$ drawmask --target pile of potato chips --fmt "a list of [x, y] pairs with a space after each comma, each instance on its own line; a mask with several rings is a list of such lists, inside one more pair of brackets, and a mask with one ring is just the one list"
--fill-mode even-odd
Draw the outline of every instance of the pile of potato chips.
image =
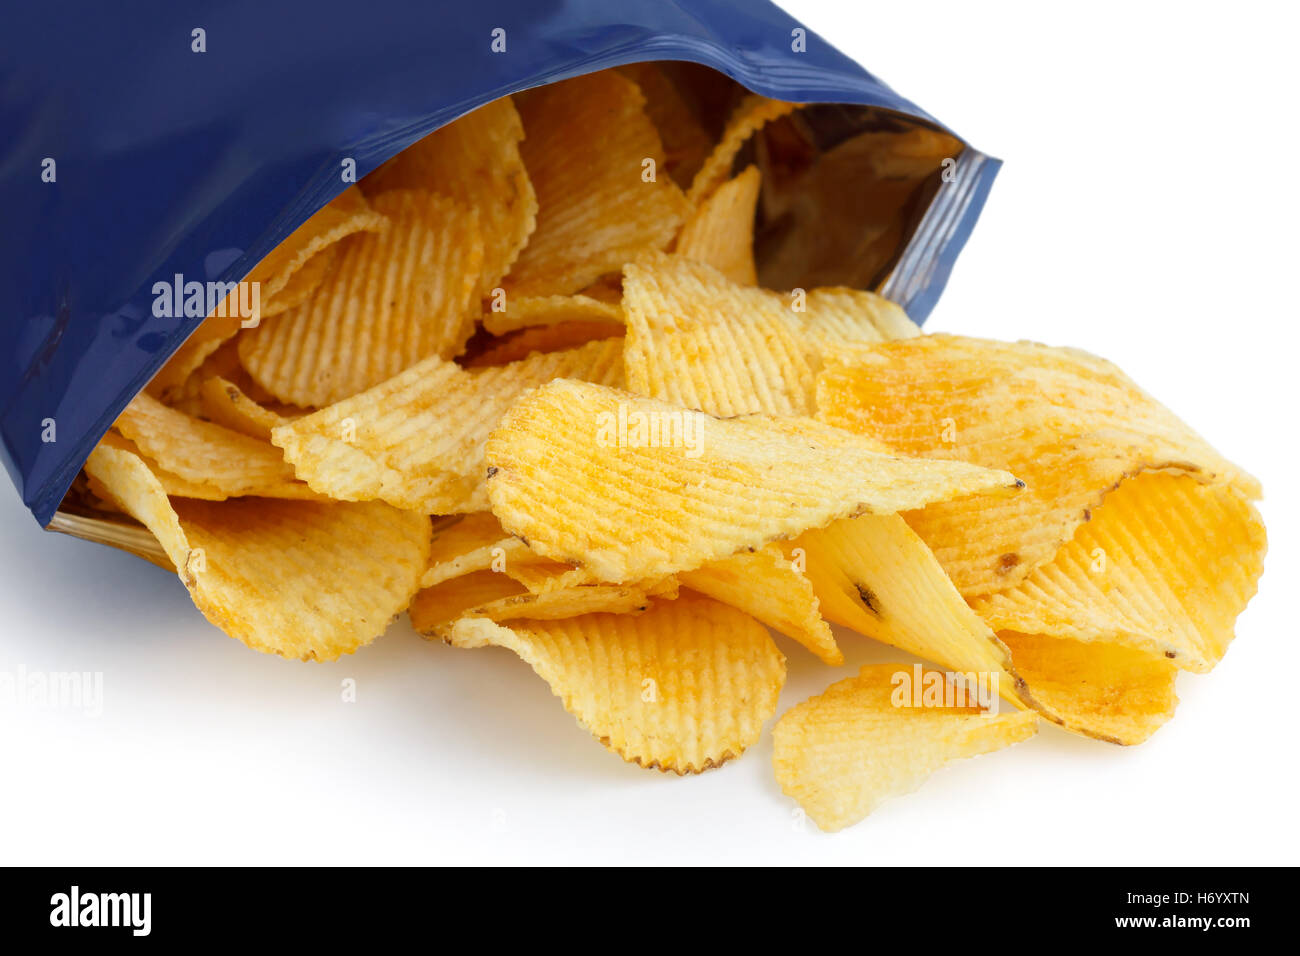
[[[774, 727], [774, 767], [781, 786], [823, 830], [848, 826], [948, 761], [997, 749], [1033, 735], [1041, 718], [1097, 740], [1138, 744], [1173, 715], [1178, 671], [1208, 672], [1232, 641], [1234, 620], [1255, 591], [1266, 546], [1256, 483], [1108, 362], [1075, 350], [920, 333], [899, 307], [873, 293], [838, 287], [773, 291], [758, 286], [753, 230], [764, 183], [756, 165], [733, 172], [745, 143], [768, 122], [797, 120], [797, 105], [748, 97], [718, 137], [707, 134], [652, 65], [593, 74], [496, 101], [419, 141], [313, 216], [253, 271], [265, 305], [255, 324], [211, 315], [118, 419], [84, 466], [96, 507], [142, 523], [208, 620], [255, 649], [304, 660], [331, 660], [373, 641], [405, 610], [418, 631], [461, 648], [506, 647], [529, 663], [582, 725], [624, 760], [683, 775], [741, 756], [776, 712], [789, 652], [839, 666], [842, 640], [875, 639], [936, 665], [875, 664], [784, 713]], [[957, 692], [992, 686], [992, 701]]]

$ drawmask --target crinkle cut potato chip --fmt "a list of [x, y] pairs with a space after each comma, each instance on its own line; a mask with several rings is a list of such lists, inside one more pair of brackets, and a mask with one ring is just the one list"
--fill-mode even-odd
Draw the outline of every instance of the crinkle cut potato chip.
[[322, 407], [368, 389], [431, 355], [449, 359], [462, 351], [474, 328], [479, 306], [476, 294], [483, 263], [483, 248], [476, 210], [459, 201], [422, 190], [391, 190], [374, 197], [373, 207], [390, 220], [384, 233], [357, 236], [343, 248], [336, 269], [308, 301], [240, 335], [239, 357], [252, 378], [279, 400], [304, 407]]
[[525, 328], [492, 341], [480, 352], [462, 363], [467, 369], [506, 364], [524, 359], [536, 352], [542, 353], [568, 350], [593, 342], [617, 338], [621, 341], [625, 332], [622, 322], [596, 321], [565, 321], [557, 324]]
[[1109, 363], [1076, 350], [1022, 343], [1014, 345], [948, 335], [928, 335], [854, 350], [850, 360], [828, 359], [818, 378], [817, 415], [827, 423], [882, 440], [902, 454], [999, 466], [1014, 472], [1029, 485], [1025, 494], [1014, 499], [938, 503], [906, 516], [968, 599], [1017, 586], [1036, 568], [1053, 558], [1108, 490], [1127, 477], [1148, 469], [1188, 473], [1204, 483], [1232, 485], [1248, 498], [1259, 497], [1258, 483], [1216, 452], [1205, 441]]
[[643, 62], [619, 67], [619, 72], [636, 83], [645, 98], [645, 110], [659, 133], [665, 153], [664, 167], [676, 183], [686, 188], [713, 148], [712, 138], [693, 112], [675, 83], [659, 63]]
[[384, 228], [386, 221], [382, 214], [371, 209], [357, 187], [349, 187], [305, 222], [251, 270], [243, 282], [257, 284], [259, 311], [246, 319], [236, 314], [229, 299], [222, 303], [223, 308], [209, 315], [159, 370], [147, 387], [148, 394], [169, 404], [174, 394], [207, 357], [239, 332], [245, 320], [254, 325], [270, 313], [267, 308], [274, 302], [277, 306], [292, 296], [300, 294], [303, 287], [315, 277], [316, 267], [291, 290], [289, 284], [319, 254], [344, 238], [358, 232], [375, 232]]
[[488, 310], [483, 317], [483, 325], [492, 335], [501, 336], [516, 330], [538, 326], [548, 326], [569, 322], [595, 322], [622, 323], [622, 312], [618, 305], [581, 295], [557, 296], [536, 297], [504, 297], [504, 311]]
[[335, 267], [340, 250], [347, 243], [344, 239], [311, 256], [301, 267], [294, 272], [283, 289], [261, 304], [261, 318], [269, 318], [301, 305], [311, 297]]
[[900, 308], [873, 294], [833, 290], [827, 296], [808, 294], [802, 304], [791, 294], [735, 284], [711, 266], [679, 255], [647, 254], [625, 268], [623, 305], [626, 324], [625, 363], [630, 390], [720, 416], [762, 413], [773, 415], [812, 415], [816, 409], [817, 377], [824, 352], [880, 343], [886, 338], [876, 323], [883, 323], [893, 331], [899, 322], [910, 324]]
[[520, 149], [539, 201], [537, 227], [506, 278], [505, 287], [510, 296], [539, 296], [575, 293], [610, 272], [614, 272], [646, 249], [666, 248], [691, 209], [681, 191], [666, 175], [651, 174], [645, 160], [661, 166], [665, 158], [658, 134], [643, 110], [644, 98], [634, 83], [612, 70], [574, 78], [521, 94], [516, 102], [523, 120], [526, 137]]
[[620, 583], [671, 574], [865, 512], [890, 512], [956, 496], [981, 493], [1014, 494], [1019, 484], [1008, 472], [880, 454], [875, 443], [858, 443], [845, 434], [840, 445], [815, 439], [825, 427], [813, 422], [806, 437], [796, 438], [790, 422], [765, 427], [761, 419], [726, 420], [594, 384], [559, 378], [525, 395], [503, 417], [486, 444], [487, 486], [492, 509], [507, 531], [524, 537], [536, 554], [581, 566], [606, 583]]
[[509, 95], [485, 105], [424, 137], [366, 177], [361, 186], [372, 196], [393, 189], [422, 189], [436, 191], [465, 202], [477, 210], [485, 248], [480, 294], [488, 294], [506, 274], [536, 226], [538, 202], [519, 149], [524, 133], [522, 122]]
[[704, 597], [684, 593], [677, 600], [658, 602], [643, 614], [591, 614], [555, 621], [515, 621], [505, 627], [484, 619], [461, 619], [452, 627], [448, 642], [459, 647], [505, 646], [526, 661], [548, 684], [571, 714], [611, 751], [642, 767], [680, 774], [703, 772], [739, 755], [758, 738], [765, 721], [774, 714], [785, 677], [785, 660], [762, 625], [737, 610]]
[[[1022, 741], [1037, 733], [1037, 716], [1031, 711], [1003, 711], [993, 715], [971, 706], [916, 706], [899, 674], [915, 681], [913, 667], [905, 664], [864, 665], [858, 675], [832, 684], [827, 690], [784, 713], [773, 731], [775, 776], [783, 791], [797, 802], [818, 828], [832, 833], [863, 820], [887, 798], [915, 791], [930, 774], [954, 760], [982, 755]], [[922, 679], [944, 679], [942, 672], [926, 671]]]
[[777, 544], [769, 544], [752, 552], [744, 551], [683, 573], [680, 578], [683, 585], [738, 609], [802, 644], [825, 663], [834, 666], [842, 664], [844, 659], [827, 622], [820, 613], [819, 602], [809, 578], [795, 568]]
[[517, 619], [542, 620], [557, 620], [595, 613], [637, 614], [649, 609], [653, 599], [645, 589], [628, 585], [583, 585], [531, 591], [505, 574], [492, 571], [477, 571], [421, 590], [412, 601], [410, 615], [413, 627], [425, 636], [448, 640], [456, 621], [469, 618], [481, 618], [498, 622]]
[[296, 480], [292, 469], [273, 445], [214, 423], [199, 420], [167, 407], [142, 392], [129, 404], [115, 423], [116, 429], [137, 446], [141, 454], [184, 481], [209, 488], [220, 496], [312, 497], [303, 483]]
[[1202, 484], [1185, 475], [1149, 472], [1124, 481], [1107, 495], [1053, 560], [1036, 568], [1015, 588], [974, 599], [972, 606], [994, 629], [1124, 645], [1172, 660], [1179, 668], [1206, 673], [1219, 661], [1233, 637], [1233, 623], [1255, 593], [1267, 545], [1265, 528], [1255, 508], [1235, 487]]
[[722, 137], [693, 179], [688, 195], [689, 202], [698, 205], [729, 178], [735, 158], [750, 137], [769, 122], [794, 112], [800, 104], [769, 99], [756, 94], [750, 94], [738, 105], [729, 119]]
[[535, 354], [517, 363], [469, 370], [434, 356], [368, 391], [273, 430], [272, 441], [279, 445], [299, 476], [320, 493], [343, 500], [381, 499], [397, 506], [435, 515], [486, 510], [483, 451], [489, 433], [509, 406], [522, 392], [558, 377], [570, 376], [615, 384], [622, 382], [621, 343], [607, 340], [564, 352]]
[[434, 525], [429, 567], [421, 578], [421, 587], [426, 588], [476, 571], [501, 570], [505, 564], [528, 559], [530, 553], [522, 540], [506, 533], [494, 515], [487, 511], [460, 516]]
[[761, 184], [761, 175], [757, 167], [749, 166], [740, 174], [720, 187], [699, 206], [682, 228], [674, 250], [677, 254], [711, 265], [731, 281], [744, 286], [757, 286], [757, 273], [753, 254], [754, 221]]
[[122, 449], [102, 446], [93, 451], [85, 468], [99, 492], [150, 529], [166, 552], [201, 612], [216, 626], [256, 650], [304, 660], [332, 660], [375, 639], [410, 601], [429, 556], [429, 517], [374, 503], [283, 501], [255, 498], [216, 502], [170, 499], [142, 459]]

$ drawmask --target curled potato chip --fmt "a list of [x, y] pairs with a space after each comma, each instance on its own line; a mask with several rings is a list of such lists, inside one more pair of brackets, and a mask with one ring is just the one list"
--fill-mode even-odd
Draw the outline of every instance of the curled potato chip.
[[749, 166], [739, 175], [722, 185], [698, 207], [682, 228], [675, 247], [676, 254], [713, 266], [729, 280], [740, 285], [753, 286], [758, 283], [753, 251], [754, 221], [762, 177], [756, 166]]
[[209, 421], [234, 431], [269, 442], [271, 429], [292, 420], [251, 400], [237, 385], [220, 376], [215, 376], [206, 380], [200, 387], [201, 406], [204, 415]]
[[497, 621], [525, 618], [531, 620], [559, 620], [593, 613], [634, 614], [645, 611], [651, 605], [651, 596], [643, 588], [620, 585], [582, 585], [531, 591], [506, 574], [490, 571], [476, 571], [422, 590], [413, 599], [410, 610], [412, 624], [422, 635], [448, 640], [455, 622], [467, 618], [481, 618]]
[[525, 328], [494, 341], [480, 352], [463, 363], [468, 369], [497, 365], [503, 365], [525, 359], [535, 352], [544, 353], [571, 349], [593, 342], [623, 337], [625, 330], [622, 322], [598, 321], [567, 321], [556, 324]]
[[1016, 673], [1029, 687], [1039, 712], [1065, 729], [1114, 744], [1134, 745], [1142, 742], [1173, 716], [1178, 700], [1174, 687], [1178, 670], [1171, 661], [1123, 645], [1065, 639], [1000, 630], [999, 639], [1009, 648]]
[[483, 248], [476, 210], [450, 198], [420, 190], [395, 190], [379, 194], [372, 205], [390, 221], [384, 233], [355, 236], [341, 251], [336, 269], [308, 301], [240, 335], [239, 356], [252, 378], [283, 402], [306, 407], [322, 407], [370, 388], [429, 356], [452, 357], [461, 351], [473, 330], [478, 306], [476, 295], [483, 264]]
[[[173, 486], [171, 493], [195, 497], [261, 496], [266, 497], [313, 497], [306, 485], [296, 480], [292, 469], [273, 445], [210, 422], [201, 421], [163, 405], [143, 392], [131, 402], [115, 423], [117, 430], [137, 447], [141, 454], [189, 485], [189, 494]], [[206, 486], [210, 493], [197, 493]]]
[[1010, 669], [1011, 654], [990, 629], [965, 603], [925, 544], [898, 514], [868, 514], [836, 521], [822, 528], [809, 530], [784, 546], [787, 557], [803, 570], [820, 604], [820, 613], [828, 620], [962, 673], [998, 674], [999, 691], [1012, 700], [1025, 694], [1016, 675]]
[[692, 178], [708, 156], [713, 146], [712, 138], [703, 126], [673, 81], [658, 62], [643, 62], [620, 67], [618, 71], [636, 83], [645, 98], [645, 111], [657, 129], [665, 152], [664, 166], [674, 181], [684, 188], [689, 186]]
[[1267, 535], [1256, 509], [1233, 487], [1201, 484], [1184, 475], [1150, 472], [1126, 480], [1108, 494], [1051, 561], [1036, 568], [1016, 587], [975, 599], [971, 605], [993, 629], [1124, 645], [1172, 660], [1179, 667], [1198, 672], [1208, 672], [1222, 656], [1232, 639], [1235, 620], [1254, 594], [1262, 570]]
[[538, 201], [519, 150], [524, 134], [522, 122], [509, 95], [485, 105], [426, 136], [378, 168], [365, 179], [362, 185], [371, 196], [392, 189], [422, 189], [438, 192], [466, 202], [478, 212], [484, 247], [481, 293], [485, 294], [498, 284], [523, 249], [537, 222]]
[[681, 574], [680, 579], [683, 585], [745, 612], [763, 623], [801, 643], [825, 663], [835, 666], [842, 664], [844, 659], [829, 626], [820, 613], [819, 602], [809, 579], [792, 565], [778, 545], [770, 544], [751, 552], [744, 551]]
[[799, 104], [769, 99], [756, 94], [750, 94], [736, 107], [728, 121], [722, 137], [694, 177], [688, 195], [689, 202], [699, 204], [728, 179], [736, 156], [751, 136], [769, 122], [791, 113], [798, 108]]
[[170, 499], [143, 459], [122, 449], [102, 445], [93, 451], [85, 467], [97, 490], [147, 527], [158, 539], [201, 612], [216, 626], [254, 649], [303, 660], [332, 660], [373, 640], [410, 601], [429, 555], [429, 518], [376, 503], [355, 504], [276, 500], [253, 498], [216, 502]]
[[1016, 492], [1017, 480], [1005, 472], [882, 455], [874, 443], [860, 443], [845, 433], [838, 444], [817, 439], [827, 428], [814, 422], [801, 439], [794, 434], [800, 423], [725, 420], [594, 384], [561, 378], [528, 393], [509, 410], [492, 433], [486, 446], [487, 486], [492, 508], [506, 530], [523, 537], [541, 556], [582, 566], [604, 582], [619, 583], [674, 573], [856, 514], [895, 511], [962, 494]]
[[773, 415], [812, 415], [816, 407], [817, 377], [825, 351], [834, 350], [841, 354], [852, 346], [876, 344], [886, 339], [878, 325], [910, 324], [900, 308], [873, 294], [832, 289], [829, 295], [780, 293], [735, 284], [709, 265], [682, 256], [650, 253], [625, 267], [623, 307], [627, 328], [625, 362], [630, 390], [718, 415], [761, 413]]
[[658, 134], [643, 110], [644, 99], [635, 84], [615, 72], [605, 71], [560, 82], [522, 94], [517, 101], [526, 134], [521, 153], [538, 198], [537, 227], [504, 282], [510, 295], [535, 296], [574, 293], [647, 250], [665, 248], [691, 209], [680, 189], [666, 176], [656, 175], [665, 158]]
[[678, 600], [658, 602], [643, 614], [591, 614], [555, 621], [517, 621], [508, 626], [473, 618], [456, 621], [447, 639], [457, 647], [506, 646], [526, 661], [551, 687], [569, 712], [610, 750], [643, 767], [681, 774], [703, 772], [739, 755], [758, 738], [763, 724], [774, 712], [785, 675], [785, 660], [763, 626], [739, 611], [703, 597], [684, 593]]
[[525, 327], [549, 326], [561, 323], [585, 322], [622, 323], [621, 309], [618, 305], [581, 295], [536, 297], [505, 297], [505, 311], [487, 311], [483, 318], [483, 325], [491, 334], [500, 336]]
[[570, 376], [614, 383], [622, 380], [619, 342], [598, 342], [565, 352], [539, 353], [514, 364], [470, 370], [434, 356], [365, 392], [275, 429], [271, 435], [299, 476], [319, 492], [341, 500], [383, 499], [396, 506], [430, 513], [447, 514], [485, 510], [483, 449], [491, 429], [518, 394], [559, 376]]
[[346, 237], [358, 232], [377, 232], [387, 223], [382, 214], [371, 209], [357, 187], [349, 187], [305, 222], [253, 268], [243, 282], [257, 284], [259, 311], [245, 319], [228, 307], [229, 299], [223, 302], [219, 311], [209, 315], [158, 371], [145, 390], [152, 396], [171, 405], [176, 391], [207, 358], [239, 332], [245, 321], [254, 326], [268, 314], [266, 307], [298, 293], [315, 275], [315, 268], [290, 291], [289, 284], [320, 253]]
[[267, 318], [277, 315], [303, 304], [313, 295], [336, 266], [339, 253], [345, 239], [314, 254], [294, 272], [283, 289], [262, 303], [260, 318]]
[[[914, 791], [932, 773], [953, 760], [982, 755], [1022, 741], [1037, 733], [1037, 715], [1026, 710], [989, 714], [974, 706], [913, 706], [898, 675], [913, 680], [914, 668], [904, 664], [865, 665], [857, 676], [834, 683], [827, 690], [787, 711], [775, 726], [773, 763], [778, 783], [823, 831], [837, 831], [862, 820], [888, 798]], [[943, 672], [926, 671], [922, 680], [944, 680]]]
[[1105, 494], [1125, 477], [1146, 470], [1169, 470], [1190, 474], [1202, 482], [1231, 484], [1249, 498], [1259, 496], [1258, 483], [1225, 459], [1175, 416], [1143, 392], [1112, 364], [1078, 351], [1023, 343], [1013, 345], [947, 335], [932, 335], [855, 349], [850, 360], [830, 358], [818, 378], [818, 417], [833, 425], [880, 439], [903, 454], [1000, 466], [1013, 471], [1029, 485], [1015, 501], [942, 502], [906, 517], [929, 544], [964, 596], [971, 598], [1017, 586], [1034, 569], [1052, 559]]
[[531, 559], [542, 560], [531, 555], [523, 541], [506, 533], [494, 515], [486, 511], [461, 516], [434, 526], [429, 567], [421, 578], [421, 587], [426, 589], [442, 582], [478, 571], [503, 571], [507, 565]]

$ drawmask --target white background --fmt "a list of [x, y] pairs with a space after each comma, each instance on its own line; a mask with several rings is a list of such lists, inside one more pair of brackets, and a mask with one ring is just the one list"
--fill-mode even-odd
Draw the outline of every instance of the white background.
[[[507, 651], [459, 651], [421, 641], [403, 620], [375, 645], [336, 664], [302, 665], [252, 653], [202, 620], [176, 578], [125, 554], [38, 530], [11, 490], [0, 490], [1, 669], [103, 671], [106, 693], [102, 717], [9, 706], [0, 713], [0, 862], [45, 864], [463, 862], [1200, 864], [1296, 861], [1297, 541], [1296, 164], [1294, 21], [1282, 5], [1035, 4], [787, 2], [815, 30], [1006, 165], [929, 328], [1081, 346], [1111, 358], [1264, 483], [1271, 548], [1259, 595], [1239, 621], [1237, 641], [1212, 675], [1180, 677], [1178, 716], [1142, 746], [1122, 750], [1047, 728], [1029, 743], [939, 771], [916, 794], [891, 801], [861, 825], [834, 836], [795, 827], [791, 804], [772, 779], [768, 736], [741, 760], [697, 778], [676, 779], [626, 766], [579, 730], [542, 681]], [[782, 710], [872, 659], [897, 658], [846, 635], [849, 664], [831, 671], [785, 640], [790, 669]], [[340, 681], [357, 679], [358, 703], [340, 703]]]

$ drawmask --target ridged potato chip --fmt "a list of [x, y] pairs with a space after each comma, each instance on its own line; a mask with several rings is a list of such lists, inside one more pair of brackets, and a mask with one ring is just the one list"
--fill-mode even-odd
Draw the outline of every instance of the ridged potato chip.
[[505, 297], [505, 311], [487, 311], [483, 317], [483, 325], [491, 334], [500, 336], [516, 330], [531, 327], [582, 322], [622, 323], [622, 312], [618, 305], [581, 295], [557, 296], [536, 297]]
[[361, 186], [372, 196], [392, 189], [421, 189], [434, 191], [470, 204], [478, 213], [484, 248], [481, 294], [485, 294], [498, 285], [518, 256], [537, 224], [538, 201], [519, 150], [525, 129], [510, 97], [506, 96], [485, 105], [426, 136], [390, 160], [366, 177]]
[[713, 141], [661, 64], [653, 62], [642, 62], [619, 67], [619, 72], [636, 83], [645, 98], [645, 110], [660, 135], [665, 155], [664, 167], [676, 183], [686, 189], [713, 147]]
[[515, 404], [492, 433], [486, 447], [487, 487], [492, 509], [507, 531], [524, 537], [535, 553], [586, 568], [604, 582], [621, 583], [675, 573], [859, 513], [896, 511], [960, 495], [1016, 492], [1018, 481], [1006, 472], [880, 454], [874, 443], [858, 443], [845, 434], [840, 445], [815, 439], [824, 426], [813, 423], [806, 437], [794, 436], [799, 423], [725, 420], [594, 384], [560, 379], [532, 391]]
[[[161, 468], [198, 488], [208, 487], [214, 496], [313, 497], [306, 485], [296, 480], [291, 466], [286, 463], [281, 452], [269, 443], [212, 423], [199, 420], [167, 407], [143, 393], [133, 400], [117, 419], [115, 427], [126, 438], [133, 442], [143, 456], [158, 464]], [[191, 494], [190, 497], [211, 497], [207, 494]]]
[[770, 544], [751, 552], [744, 551], [681, 574], [680, 579], [684, 586], [743, 611], [770, 627], [799, 642], [825, 663], [836, 667], [844, 662], [843, 654], [837, 645], [829, 625], [820, 613], [819, 602], [809, 579], [792, 565], [778, 545]]
[[337, 265], [338, 254], [346, 242], [346, 238], [312, 255], [294, 272], [283, 289], [261, 304], [260, 318], [269, 318], [301, 305], [311, 297]]
[[536, 229], [504, 282], [510, 296], [539, 296], [574, 293], [647, 250], [665, 248], [691, 209], [680, 189], [667, 176], [656, 173], [665, 158], [658, 134], [644, 111], [644, 98], [635, 84], [611, 70], [570, 79], [520, 95], [517, 102], [526, 133], [521, 152], [539, 202]]
[[758, 738], [764, 723], [774, 712], [785, 675], [785, 660], [762, 625], [737, 610], [685, 592], [678, 600], [658, 602], [642, 615], [591, 614], [555, 621], [517, 621], [505, 627], [484, 619], [461, 619], [452, 627], [448, 642], [459, 647], [500, 646], [516, 652], [547, 682], [569, 712], [609, 750], [642, 767], [680, 774], [703, 772], [739, 755]]
[[122, 449], [102, 446], [92, 452], [85, 469], [100, 492], [147, 527], [162, 545], [200, 611], [216, 626], [256, 650], [304, 660], [332, 660], [373, 640], [410, 601], [429, 556], [429, 518], [376, 503], [355, 504], [273, 500], [254, 498], [216, 502], [170, 499], [142, 459]]
[[902, 454], [991, 465], [1011, 470], [1028, 483], [1027, 493], [1016, 498], [940, 503], [906, 516], [968, 599], [1016, 586], [1037, 567], [1052, 559], [1111, 487], [1142, 470], [1169, 470], [1190, 474], [1205, 483], [1229, 483], [1249, 498], [1259, 497], [1259, 485], [1109, 363], [1075, 350], [1020, 343], [1014, 345], [947, 335], [930, 335], [854, 350], [851, 360], [829, 359], [818, 379], [818, 417], [830, 424], [882, 440]]
[[893, 328], [899, 321], [911, 325], [898, 307], [873, 294], [831, 290], [827, 295], [807, 294], [802, 301], [794, 295], [738, 285], [707, 264], [678, 255], [647, 254], [625, 268], [623, 309], [626, 323], [625, 362], [630, 390], [720, 416], [762, 413], [773, 415], [812, 415], [816, 409], [817, 377], [825, 351], [843, 354], [853, 346], [876, 344], [886, 340], [877, 323]]
[[722, 137], [694, 177], [688, 195], [689, 202], [698, 205], [730, 177], [735, 158], [750, 137], [769, 122], [794, 112], [800, 104], [769, 99], [756, 94], [750, 94], [736, 107], [728, 121]]
[[[384, 216], [371, 208], [357, 188], [351, 186], [312, 216], [253, 268], [243, 282], [258, 284], [259, 313], [246, 319], [254, 325], [268, 315], [267, 306], [295, 295], [316, 276], [317, 266], [290, 291], [289, 284], [316, 256], [348, 236], [360, 232], [378, 232], [387, 224]], [[175, 392], [214, 351], [240, 331], [244, 319], [234, 314], [220, 315], [214, 313], [206, 318], [156, 374], [145, 390], [152, 396], [170, 405]]]
[[279, 400], [304, 407], [322, 407], [368, 389], [429, 356], [450, 358], [462, 351], [474, 327], [478, 309], [477, 291], [483, 264], [483, 246], [476, 210], [456, 200], [422, 190], [392, 190], [376, 196], [372, 205], [390, 221], [384, 233], [358, 235], [343, 248], [335, 271], [307, 302], [244, 332], [239, 339], [239, 357], [250, 375]]
[[517, 363], [469, 370], [433, 356], [374, 388], [273, 430], [272, 437], [299, 476], [320, 493], [342, 500], [381, 499], [400, 507], [437, 515], [485, 510], [483, 449], [489, 433], [516, 396], [556, 377], [570, 376], [617, 384], [622, 380], [619, 342], [597, 342], [571, 351], [535, 354]]
[[467, 368], [480, 368], [520, 361], [534, 354], [568, 350], [593, 342], [623, 337], [625, 329], [621, 322], [596, 321], [574, 321], [522, 329], [491, 342], [480, 352], [462, 363]]
[[973, 600], [972, 607], [994, 629], [1124, 645], [1172, 660], [1180, 668], [1206, 673], [1219, 661], [1232, 639], [1235, 620], [1255, 593], [1266, 547], [1266, 532], [1256, 509], [1233, 487], [1201, 484], [1184, 475], [1150, 472], [1126, 480], [1108, 494], [1049, 563], [1038, 566], [1018, 586]]
[[714, 267], [731, 281], [740, 285], [753, 286], [758, 283], [753, 248], [755, 213], [761, 185], [761, 175], [757, 167], [749, 166], [739, 175], [725, 183], [701, 203], [682, 228], [674, 250], [678, 254]]
[[930, 774], [952, 761], [988, 753], [1032, 737], [1037, 732], [1037, 715], [1027, 711], [986, 714], [977, 707], [908, 706], [897, 696], [901, 688], [895, 674], [912, 675], [912, 667], [902, 664], [865, 665], [857, 676], [834, 683], [825, 692], [790, 709], [780, 719], [773, 733], [775, 775], [783, 791], [795, 800], [818, 827], [831, 833], [861, 821], [888, 798], [916, 790]]

